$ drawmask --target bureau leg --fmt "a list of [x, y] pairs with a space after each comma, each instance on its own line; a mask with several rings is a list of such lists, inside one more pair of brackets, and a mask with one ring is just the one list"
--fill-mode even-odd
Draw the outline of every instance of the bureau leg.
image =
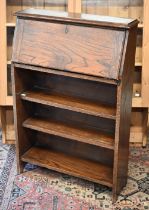
[[23, 173], [24, 167], [25, 167], [25, 163], [23, 161], [19, 160], [18, 162], [17, 160], [17, 174], [19, 174]]
[[127, 177], [124, 177], [120, 179], [119, 178], [118, 183], [115, 179], [115, 184], [113, 185], [112, 194], [112, 203], [115, 203], [117, 201], [118, 197], [123, 189], [125, 186], [126, 188], [127, 182]]
[[113, 192], [115, 191], [113, 189], [112, 196], [112, 202], [113, 204], [116, 203], [118, 197], [117, 193]]

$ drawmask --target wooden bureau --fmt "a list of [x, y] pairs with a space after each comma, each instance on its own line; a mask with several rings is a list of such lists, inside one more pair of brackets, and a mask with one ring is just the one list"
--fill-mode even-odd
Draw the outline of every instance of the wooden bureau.
[[14, 39], [12, 62], [13, 95], [14, 99], [14, 113], [17, 147], [17, 154], [18, 172], [22, 173], [25, 162], [27, 162], [102, 184], [112, 188], [113, 192], [113, 201], [115, 201], [119, 193], [126, 184], [127, 180], [129, 145], [130, 123], [130, 119], [132, 96], [132, 84], [135, 55], [136, 33], [138, 21], [136, 20], [116, 18], [91, 15], [84, 14], [78, 15], [69, 14], [65, 12], [57, 12], [29, 9], [21, 12], [17, 12], [17, 22]]

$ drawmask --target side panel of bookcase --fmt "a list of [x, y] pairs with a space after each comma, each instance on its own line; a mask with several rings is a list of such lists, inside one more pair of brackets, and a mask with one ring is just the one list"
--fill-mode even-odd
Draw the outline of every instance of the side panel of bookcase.
[[132, 73], [133, 75], [134, 64], [135, 60], [135, 56], [131, 55], [135, 55], [135, 51], [136, 45], [135, 39], [137, 28], [133, 28], [129, 31], [131, 32], [126, 31], [126, 42], [124, 48], [125, 46], [126, 53], [125, 58], [122, 59], [126, 61], [125, 62], [123, 67], [124, 71], [121, 84], [118, 86], [117, 97], [117, 117], [116, 121], [115, 140], [114, 161], [113, 182], [113, 200], [116, 200], [117, 196], [125, 185], [126, 185], [127, 179], [128, 164], [129, 150], [130, 125], [131, 109], [132, 98], [133, 80]]

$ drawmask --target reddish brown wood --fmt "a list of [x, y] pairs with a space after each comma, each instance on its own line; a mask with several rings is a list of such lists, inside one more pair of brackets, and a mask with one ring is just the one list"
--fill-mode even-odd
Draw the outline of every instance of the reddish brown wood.
[[77, 26], [72, 25], [60, 24], [48, 22], [41, 22], [34, 20], [25, 20], [19, 19], [18, 21], [20, 26], [19, 29], [20, 36], [22, 37], [20, 45], [18, 41], [16, 45], [17, 49], [17, 54], [13, 53], [13, 61], [20, 63], [24, 63], [39, 66], [62, 70], [90, 75], [103, 77], [113, 79], [118, 79], [121, 58], [122, 56], [122, 51], [125, 35], [125, 31], [119, 30], [112, 30], [108, 28], [104, 30], [101, 28], [96, 28]]
[[[117, 196], [120, 192], [122, 188], [126, 185], [127, 181], [128, 165], [129, 149], [130, 127], [131, 110], [132, 98], [132, 93], [133, 73], [135, 62], [136, 38], [137, 28], [132, 28], [130, 32], [126, 34], [126, 40], [124, 48], [125, 54], [122, 61], [122, 65], [124, 69], [123, 74], [121, 71], [122, 77], [122, 81], [120, 86], [118, 86], [117, 99], [117, 118], [116, 122], [115, 139], [115, 149], [114, 164], [113, 181], [114, 185], [113, 190], [114, 191], [113, 195], [113, 199], [116, 200]], [[131, 60], [129, 59], [131, 56]]]
[[122, 18], [113, 17], [105, 16], [94, 15], [88, 14], [80, 14], [63, 12], [50, 11], [33, 9], [30, 9], [15, 13], [18, 17], [22, 17], [31, 19], [35, 19], [37, 18], [42, 21], [43, 20], [48, 21], [46, 20], [53, 21], [70, 23], [79, 24], [88, 25], [92, 27], [99, 26], [97, 27], [104, 26], [109, 27], [124, 28], [124, 29], [135, 26], [138, 22], [137, 20], [128, 19]]
[[113, 200], [114, 202], [127, 181], [129, 142], [132, 83], [132, 75], [134, 62], [137, 22], [136, 20], [117, 19], [93, 16], [92, 15], [70, 16], [66, 13], [59, 14], [33, 9], [17, 13], [18, 18], [14, 41], [12, 64], [13, 89], [14, 101], [14, 109], [17, 143], [17, 151], [18, 171], [21, 172], [23, 168], [24, 162], [28, 162], [51, 169], [83, 178], [112, 187], [113, 193]]
[[[94, 162], [98, 162], [111, 168], [113, 168], [113, 162], [114, 154], [114, 150], [105, 148], [103, 147], [99, 147], [94, 145], [81, 142], [74, 140], [67, 139], [60, 136], [51, 135], [41, 132], [36, 131], [37, 146], [42, 147], [52, 150], [50, 151], [58, 151], [58, 152], [73, 156], [78, 157], [81, 159], [85, 159], [90, 160]], [[68, 149], [69, 147], [69, 151]]]
[[54, 92], [48, 92], [41, 89], [36, 89], [32, 91], [23, 92], [20, 97], [24, 100], [41, 104], [52, 106], [65, 109], [83, 113], [97, 116], [116, 120], [116, 108], [115, 108], [111, 106], [107, 106], [107, 104], [97, 103], [87, 100], [80, 99], [65, 95]]
[[68, 155], [63, 154], [63, 153], [51, 151], [44, 148], [33, 147], [25, 153], [22, 157], [21, 159], [26, 162], [27, 162], [44, 167], [65, 173], [79, 177], [87, 179], [90, 181], [95, 181], [101, 184], [107, 185], [107, 186], [111, 187], [112, 185], [112, 168], [109, 167], [101, 164], [100, 163], [82, 159]]
[[[109, 84], [115, 84], [115, 85], [119, 84], [119, 81], [112, 79], [103, 78], [89, 75], [81, 74], [70, 72], [61, 71], [57, 69], [52, 69], [46, 68], [35, 66], [25, 64], [13, 63], [14, 66], [18, 68], [21, 68], [29, 70], [42, 72], [55, 74], [56, 75], [60, 75], [69, 77], [73, 78], [77, 78], [85, 80], [93, 81]], [[17, 38], [17, 35], [16, 36]]]
[[114, 145], [114, 138], [111, 136], [100, 132], [96, 132], [93, 130], [82, 129], [76, 126], [73, 127], [68, 124], [63, 124], [56, 121], [34, 118], [28, 118], [23, 124], [24, 127], [39, 131], [50, 134], [63, 137], [70, 139], [79, 141], [94, 145], [103, 147], [111, 149], [113, 149]]
[[[15, 70], [14, 67], [13, 63], [12, 66], [12, 77], [13, 91], [14, 95], [13, 93], [14, 103], [13, 109], [14, 113], [14, 120], [15, 130], [16, 148], [17, 160], [17, 164], [18, 172], [21, 173], [23, 172], [24, 163], [21, 160], [21, 155], [28, 150], [31, 146], [34, 138], [31, 138], [31, 142], [29, 137], [32, 137], [33, 133], [25, 131], [22, 126], [22, 121], [23, 121], [30, 115], [24, 109], [22, 101], [21, 102], [19, 94], [21, 90], [22, 92], [23, 86], [23, 85], [20, 81], [18, 75]], [[32, 107], [30, 107], [30, 111], [33, 112]], [[26, 79], [27, 81], [27, 78]], [[30, 87], [30, 84], [29, 85]]]

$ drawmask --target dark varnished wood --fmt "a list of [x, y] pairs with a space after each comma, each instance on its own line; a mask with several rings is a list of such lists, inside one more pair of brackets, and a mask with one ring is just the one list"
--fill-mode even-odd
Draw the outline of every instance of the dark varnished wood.
[[122, 61], [122, 65], [125, 70], [122, 74], [122, 69], [121, 71], [122, 81], [120, 85], [119, 87], [118, 85], [117, 98], [117, 116], [115, 134], [115, 150], [114, 161], [113, 182], [114, 186], [113, 187], [113, 201], [116, 201], [117, 197], [119, 194], [122, 188], [127, 185], [128, 168], [129, 148], [130, 130], [130, 126], [131, 120], [130, 122], [131, 112], [132, 96], [133, 70], [134, 70], [136, 42], [136, 35], [137, 29], [133, 27], [129, 33], [127, 32], [125, 45], [124, 47], [125, 55]]
[[24, 127], [39, 131], [46, 133], [63, 137], [74, 140], [87, 143], [90, 144], [107, 148], [112, 149], [113, 149], [114, 145], [114, 139], [112, 136], [102, 133], [98, 131], [84, 129], [77, 127], [78, 126], [73, 127], [68, 124], [61, 123], [56, 121], [43, 119], [34, 118], [30, 118], [23, 122], [23, 125]]
[[[47, 92], [52, 92], [56, 93], [60, 95], [63, 95], [77, 99], [88, 101], [95, 104], [102, 104], [107, 105], [110, 107], [116, 108], [116, 98], [117, 92], [116, 85], [110, 84], [107, 86], [105, 83], [77, 78], [70, 77], [68, 76], [58, 75], [51, 73], [39, 71], [40, 72], [34, 71], [26, 70], [23, 68], [16, 68], [18, 76], [20, 79], [23, 86], [24, 91], [29, 91], [29, 87], [31, 90], [36, 89], [40, 89], [44, 92], [49, 93]], [[31, 88], [28, 86], [28, 82], [33, 85], [32, 86]], [[105, 95], [100, 93], [105, 92]], [[26, 80], [27, 77], [27, 82]]]
[[107, 84], [111, 84], [116, 85], [120, 83], [121, 82], [116, 80], [104, 78], [88, 75], [83, 74], [79, 74], [71, 72], [61, 71], [57, 69], [53, 69], [45, 68], [37, 66], [35, 66], [24, 64], [14, 63], [12, 62], [14, 66], [15, 67], [19, 68], [24, 69], [35, 71], [37, 72], [37, 71], [41, 72], [50, 73], [57, 75], [67, 76], [67, 77], [83, 79], [84, 80], [99, 82]]
[[[58, 108], [40, 104], [38, 103], [32, 103], [32, 105], [34, 108], [34, 112], [32, 113], [32, 117], [36, 117], [40, 118], [45, 119], [48, 121], [56, 121], [63, 124], [67, 124], [73, 127], [77, 127], [76, 126], [81, 129], [90, 130], [92, 130], [96, 132], [99, 132], [107, 134], [113, 137], [114, 139], [115, 129], [115, 120], [113, 120], [106, 118], [100, 118], [95, 116], [82, 113], [78, 112], [71, 111], [66, 109]], [[29, 106], [25, 106], [27, 110], [28, 107]], [[30, 113], [30, 110], [27, 111]], [[29, 103], [25, 104], [28, 105], [28, 104]]]
[[34, 20], [26, 20], [18, 19], [18, 26], [20, 25], [17, 32], [22, 38], [20, 46], [18, 41], [16, 45], [17, 49], [17, 54], [13, 53], [13, 61], [20, 63], [24, 63], [33, 65], [40, 66], [72, 72], [79, 73], [96, 76], [104, 77], [110, 79], [118, 79], [119, 72], [123, 46], [124, 41], [125, 37], [125, 31], [121, 30], [116, 30], [97, 28], [85, 27], [47, 22], [41, 22]]
[[62, 153], [41, 148], [37, 147], [33, 147], [25, 153], [21, 158], [23, 161], [27, 162], [44, 167], [65, 173], [75, 176], [87, 179], [90, 181], [95, 181], [101, 184], [107, 185], [107, 186], [111, 187], [112, 185], [112, 168], [109, 167], [101, 164], [100, 163], [82, 159], [68, 155], [66, 155]]
[[35, 19], [38, 18], [39, 20], [43, 20], [48, 21], [46, 20], [53, 21], [63, 22], [70, 23], [75, 23], [73, 24], [79, 23], [84, 25], [97, 26], [111, 27], [124, 28], [128, 28], [133, 26], [137, 24], [137, 21], [135, 20], [123, 18], [114, 17], [104, 16], [95, 15], [87, 14], [79, 14], [56, 11], [50, 11], [35, 9], [26, 9], [28, 10], [21, 11], [16, 13], [16, 14], [18, 17], [31, 18]]
[[92, 161], [99, 162], [104, 165], [104, 164], [112, 168], [113, 166], [114, 150], [105, 148], [106, 147], [101, 147], [90, 144], [84, 143], [79, 141], [67, 139], [60, 136], [50, 135], [49, 134], [38, 131], [33, 131], [36, 132], [35, 139], [36, 137], [36, 143], [35, 145], [39, 147], [45, 147], [48, 149], [77, 157], [78, 157], [81, 159], [91, 160]]
[[24, 162], [29, 162], [44, 167], [83, 178], [112, 187], [113, 197], [113, 201], [116, 201], [117, 196], [126, 184], [127, 180], [130, 124], [132, 84], [136, 38], [137, 20], [131, 20], [93, 16], [83, 14], [79, 17], [72, 14], [62, 13], [57, 14], [53, 12], [34, 10], [32, 9], [17, 13], [18, 19], [15, 33], [12, 62], [13, 93], [14, 99], [14, 111], [17, 145], [17, 153], [18, 171], [23, 172]]
[[72, 97], [56, 93], [57, 92], [47, 92], [41, 89], [36, 89], [32, 91], [23, 92], [20, 97], [24, 100], [32, 102], [34, 102], [42, 104], [56, 107], [74, 111], [92, 115], [98, 116], [111, 119], [116, 119], [116, 110], [115, 108], [111, 106], [107, 106], [107, 104], [105, 104], [95, 103], [90, 101]]
[[[33, 111], [33, 107], [32, 107], [28, 104], [27, 108], [28, 112], [27, 113], [24, 109], [24, 106], [21, 100], [20, 99], [20, 95], [18, 94], [23, 88], [23, 84], [20, 82], [19, 77], [19, 76], [15, 70], [13, 64], [12, 67], [12, 76], [13, 92], [17, 93], [13, 96], [14, 98], [14, 104], [13, 108], [14, 114], [14, 120], [15, 130], [17, 131], [15, 136], [16, 138], [16, 145], [17, 162], [18, 172], [20, 173], [22, 172], [24, 167], [24, 163], [21, 160], [21, 155], [29, 149], [34, 143], [34, 138], [31, 137], [35, 135], [33, 133], [28, 131], [26, 133], [24, 130], [22, 126], [22, 121], [24, 121], [27, 117], [31, 116], [30, 115]], [[27, 83], [28, 87], [30, 87], [31, 84]], [[24, 76], [24, 77], [26, 81], [27, 82], [27, 77]], [[20, 140], [21, 138], [21, 142]]]

